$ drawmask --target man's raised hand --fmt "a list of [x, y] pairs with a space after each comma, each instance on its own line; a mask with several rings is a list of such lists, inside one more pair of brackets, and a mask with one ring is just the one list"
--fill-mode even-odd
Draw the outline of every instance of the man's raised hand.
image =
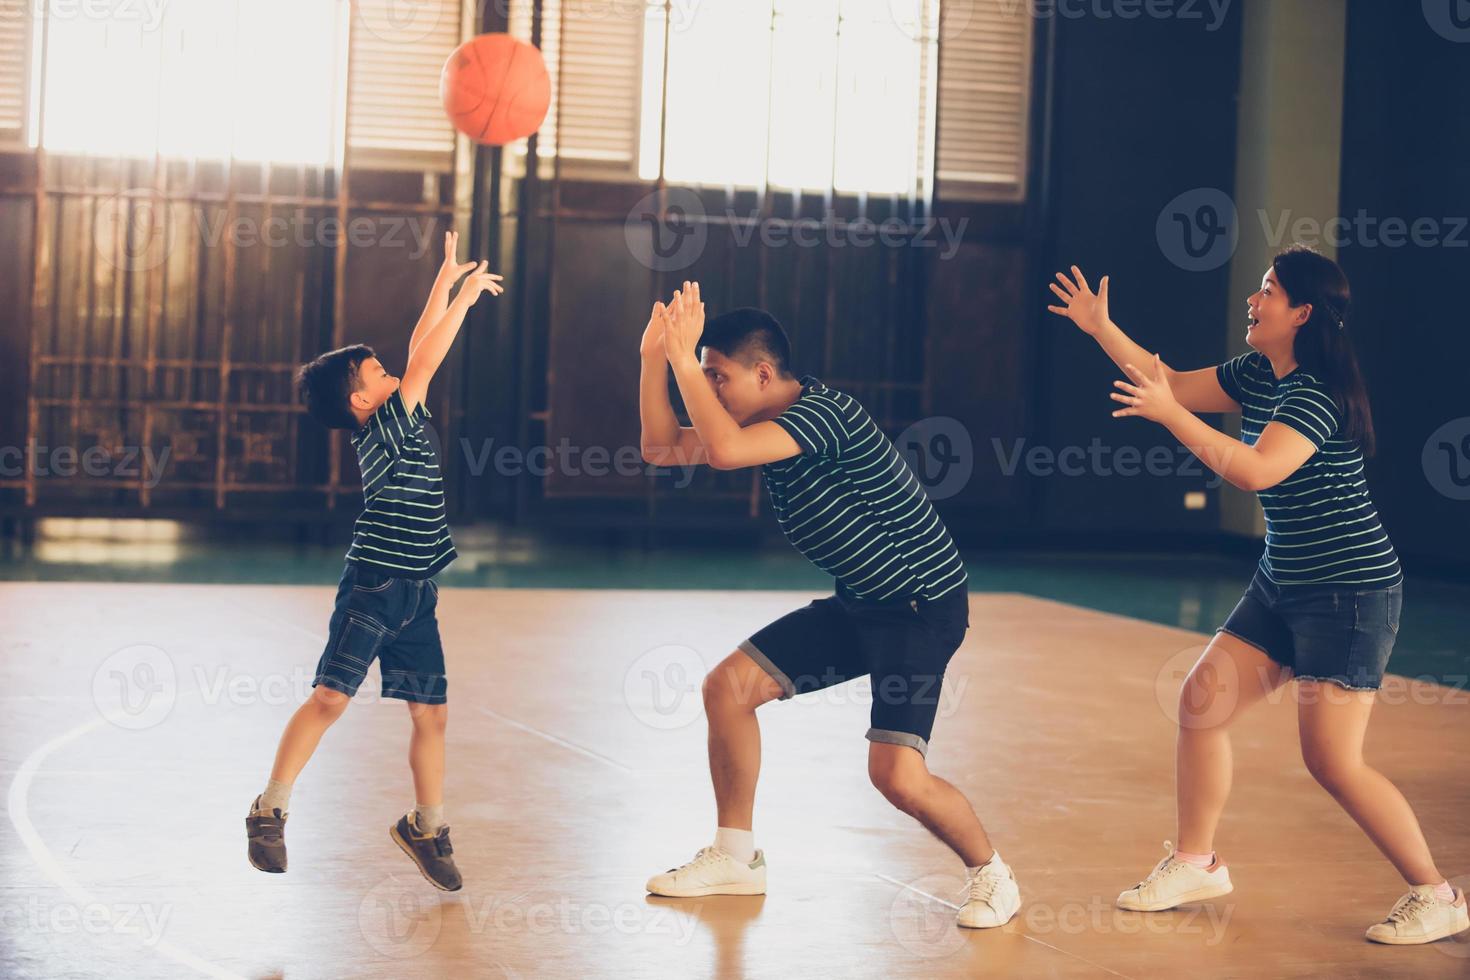
[[662, 318], [665, 354], [672, 363], [683, 357], [696, 358], [695, 352], [704, 327], [704, 305], [700, 298], [699, 283], [685, 281], [681, 290], [676, 291]]

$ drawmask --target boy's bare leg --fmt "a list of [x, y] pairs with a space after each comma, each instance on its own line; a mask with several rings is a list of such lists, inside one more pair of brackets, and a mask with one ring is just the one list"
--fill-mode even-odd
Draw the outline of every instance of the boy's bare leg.
[[316, 749], [323, 734], [345, 711], [351, 699], [345, 694], [319, 684], [313, 690], [311, 695], [294, 713], [281, 736], [271, 774], [272, 780], [289, 785], [293, 783]]
[[319, 684], [290, 719], [280, 739], [270, 779], [264, 791], [254, 802], [245, 822], [248, 841], [248, 859], [259, 870], [276, 873], [287, 871], [287, 861], [284, 828], [292, 784], [311, 757], [325, 731], [342, 715], [351, 699], [347, 695]]
[[447, 724], [447, 704], [427, 704], [407, 702], [413, 725], [409, 748], [409, 761], [413, 778], [416, 804], [421, 808], [441, 807], [443, 803], [443, 787], [445, 772], [445, 736]]

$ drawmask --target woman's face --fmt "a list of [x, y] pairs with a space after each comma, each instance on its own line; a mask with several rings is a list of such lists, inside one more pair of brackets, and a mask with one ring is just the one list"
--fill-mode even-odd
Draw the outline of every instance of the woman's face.
[[1248, 324], [1247, 343], [1255, 349], [1263, 352], [1291, 350], [1298, 329], [1311, 317], [1311, 304], [1292, 306], [1289, 298], [1277, 279], [1274, 268], [1268, 268], [1258, 291], [1248, 298]]

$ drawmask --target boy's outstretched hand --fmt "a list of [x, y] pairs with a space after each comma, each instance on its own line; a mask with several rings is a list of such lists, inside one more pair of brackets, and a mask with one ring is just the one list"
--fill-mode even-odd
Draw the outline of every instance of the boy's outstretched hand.
[[441, 283], [446, 286], [451, 286], [456, 282], [466, 273], [476, 268], [477, 262], [459, 263], [457, 259], [458, 232], [454, 231], [446, 231], [444, 242], [444, 258], [438, 273], [438, 277]]
[[697, 361], [696, 349], [704, 327], [704, 305], [701, 301], [698, 282], [684, 281], [682, 290], [677, 290], [663, 315], [663, 342], [666, 355], [671, 364], [685, 358]]
[[456, 299], [470, 306], [484, 293], [489, 291], [494, 297], [504, 292], [504, 287], [499, 284], [504, 279], [502, 275], [487, 273], [488, 261], [482, 261], [476, 264], [471, 263], [472, 272], [464, 279]]

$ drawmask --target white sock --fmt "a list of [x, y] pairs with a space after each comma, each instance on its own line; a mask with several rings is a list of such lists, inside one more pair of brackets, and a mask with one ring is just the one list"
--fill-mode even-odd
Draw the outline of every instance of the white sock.
[[991, 859], [983, 865], [977, 866], [966, 866], [967, 877], [972, 877], [978, 873], [982, 868], [994, 865], [999, 866], [1004, 866], [1004, 861], [1000, 859], [999, 851], [994, 851]]
[[260, 797], [257, 812], [269, 814], [273, 809], [280, 809], [283, 814], [287, 811], [292, 785], [269, 778], [267, 786]]
[[753, 839], [753, 831], [722, 827], [718, 827], [714, 845], [729, 854], [737, 860], [747, 864], [754, 860], [755, 854]]
[[1455, 900], [1455, 893], [1453, 888], [1447, 880], [1434, 886], [1436, 898], [1443, 902], [1452, 904]]
[[415, 804], [415, 821], [419, 831], [428, 834], [436, 833], [445, 823], [444, 804], [426, 806], [421, 804]]

